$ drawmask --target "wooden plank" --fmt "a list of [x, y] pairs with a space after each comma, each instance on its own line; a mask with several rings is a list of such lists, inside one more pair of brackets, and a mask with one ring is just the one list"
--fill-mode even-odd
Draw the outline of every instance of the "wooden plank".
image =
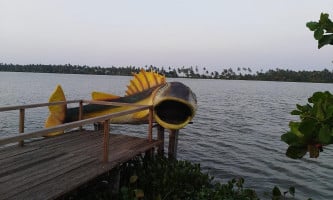
[[[19, 114], [20, 112], [19, 117], [19, 133], [24, 133], [24, 129], [25, 115], [25, 109], [21, 108]], [[21, 147], [24, 145], [24, 140], [20, 140], [18, 145]]]
[[[139, 139], [131, 137], [118, 137], [119, 140], [126, 141], [122, 139], [129, 139], [133, 142], [129, 142], [130, 146], [129, 149], [141, 146], [141, 149], [136, 151], [132, 150], [128, 151], [129, 150], [118, 151], [113, 156], [113, 162], [109, 162], [105, 164], [97, 163], [90, 163], [88, 167], [88, 165], [82, 166], [75, 171], [77, 172], [71, 171], [67, 173], [62, 176], [59, 176], [51, 180], [53, 183], [49, 182], [39, 186], [39, 188], [32, 188], [28, 191], [22, 192], [14, 197], [17, 199], [27, 199], [31, 198], [36, 199], [46, 199], [58, 197], [66, 193], [63, 191], [70, 188], [74, 189], [78, 186], [77, 182], [86, 182], [108, 171], [120, 163], [124, 162], [132, 158], [139, 153], [145, 152], [151, 146], [156, 146], [160, 142], [152, 142], [149, 147], [143, 145], [147, 143], [147, 140], [143, 139]], [[44, 191], [49, 191], [46, 193], [38, 193], [39, 190]], [[31, 196], [31, 194], [37, 194], [37, 196]], [[63, 183], [61, 184], [54, 184], [56, 183]]]
[[27, 168], [36, 164], [50, 160], [58, 157], [65, 153], [61, 152], [57, 152], [55, 153], [49, 152], [42, 152], [36, 153], [32, 152], [32, 153], [23, 157], [19, 158], [14, 158], [6, 160], [2, 162], [1, 161], [0, 172], [0, 177], [12, 173], [14, 173], [24, 168]]
[[109, 120], [105, 120], [104, 122], [104, 126], [103, 143], [103, 162], [108, 162], [109, 150], [110, 136], [109, 138], [110, 134], [110, 126], [109, 122], [110, 122]]
[[169, 133], [169, 140], [168, 153], [168, 157], [171, 158], [177, 158], [177, 152], [178, 140], [179, 130], [170, 130]]
[[4, 148], [0, 150], [0, 161], [6, 159], [11, 158], [9, 157], [17, 156], [21, 154], [25, 154], [25, 153], [33, 151], [39, 148], [40, 147], [33, 146], [18, 148], [15, 146], [9, 146], [11, 147]]
[[78, 132], [74, 133], [70, 133], [65, 137], [67, 138], [62, 139], [62, 136], [57, 137], [53, 138], [47, 138], [44, 140], [38, 141], [38, 143], [31, 145], [37, 145], [43, 147], [41, 146], [46, 146], [50, 149], [53, 149], [61, 147], [64, 148], [77, 148], [74, 146], [79, 145], [81, 145], [82, 146], [95, 140], [99, 138], [98, 134], [94, 134], [96, 135], [86, 132], [82, 133]]
[[[23, 148], [15, 147], [4, 148], [0, 152], [0, 156], [3, 155], [0, 167], [3, 171], [2, 175], [0, 175], [0, 199], [54, 199], [100, 175], [107, 172], [117, 165], [121, 163], [129, 160], [135, 156], [159, 145], [161, 141], [155, 141], [149, 142], [147, 139], [130, 136], [111, 134], [109, 140], [109, 162], [103, 164], [102, 159], [103, 136], [102, 132], [85, 131], [66, 134], [56, 137], [28, 143]], [[16, 152], [15, 154], [6, 153], [6, 149]], [[25, 149], [23, 150], [15, 150], [17, 149]]]
[[61, 176], [58, 176], [47, 182], [36, 187], [30, 188], [31, 189], [19, 193], [11, 197], [11, 199], [27, 199], [42, 200], [55, 199], [78, 187], [83, 183], [87, 182], [100, 175], [104, 173], [109, 168], [99, 164], [95, 163], [89, 163], [89, 164], [81, 166], [74, 171], [69, 171]]
[[51, 156], [55, 158], [51, 159], [45, 160], [35, 164], [36, 165], [31, 165], [25, 168], [21, 168], [21, 169], [15, 171], [15, 173], [10, 173], [6, 175], [0, 177], [0, 183], [6, 184], [5, 185], [10, 183], [13, 187], [18, 187], [18, 185], [23, 185], [27, 181], [29, 181], [42, 178], [48, 174], [61, 170], [66, 170], [68, 168], [72, 169], [72, 168], [75, 163], [82, 162], [82, 160], [86, 160], [90, 156], [82, 156], [78, 157], [77, 155], [69, 154], [61, 154], [63, 155], [55, 156]]
[[112, 154], [113, 153], [109, 153], [112, 155], [109, 158], [110, 162], [114, 162], [119, 163], [125, 162], [129, 160], [135, 156], [139, 154], [143, 153], [150, 149], [159, 145], [160, 145], [160, 141], [154, 141], [150, 143], [146, 142], [148, 141], [136, 140], [138, 141], [132, 142], [129, 144], [132, 146], [128, 146], [128, 148], [124, 150], [117, 151]]
[[[74, 170], [90, 163], [94, 162], [96, 160], [93, 158], [85, 158], [83, 157], [79, 159], [74, 159], [74, 162], [68, 162], [68, 157], [54, 161], [59, 161], [57, 165], [52, 165], [56, 168], [52, 168], [45, 166], [55, 163], [49, 162], [42, 166], [42, 168], [33, 169], [35, 171], [34, 176], [26, 177], [24, 176], [19, 179], [17, 179], [13, 184], [11, 180], [6, 183], [10, 183], [6, 186], [6, 190], [2, 195], [2, 191], [0, 191], [0, 195], [3, 199], [8, 198], [12, 199], [12, 197], [25, 191], [31, 192], [31, 189], [47, 183], [60, 176], [64, 176], [67, 172], [74, 171]], [[61, 182], [57, 182], [56, 184], [64, 184]], [[39, 191], [39, 193], [46, 193], [43, 191]], [[38, 169], [41, 171], [39, 173]], [[23, 171], [21, 174], [25, 172]], [[31, 194], [34, 196], [35, 194]], [[34, 199], [36, 198], [31, 198]]]

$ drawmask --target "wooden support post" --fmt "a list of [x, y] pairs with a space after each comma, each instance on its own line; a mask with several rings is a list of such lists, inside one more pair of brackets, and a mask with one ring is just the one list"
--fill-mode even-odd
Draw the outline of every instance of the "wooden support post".
[[[82, 99], [79, 103], [79, 117], [78, 115], [80, 121], [81, 120], [83, 119], [83, 102]], [[81, 126], [80, 125], [79, 130], [82, 131], [83, 127]]]
[[[149, 123], [148, 126], [148, 138], [147, 138], [149, 142], [152, 142], [153, 140], [152, 132], [153, 130], [153, 109], [152, 107], [153, 106], [149, 107], [149, 111], [148, 122]], [[152, 156], [154, 152], [154, 148], [153, 148], [151, 149], [150, 149], [145, 152], [145, 156], [149, 156], [150, 157]]]
[[160, 141], [162, 141], [161, 145], [159, 146], [157, 152], [158, 150], [158, 155], [162, 155], [160, 156], [164, 155], [164, 135], [165, 131], [164, 127], [160, 126], [162, 125], [157, 125], [157, 139]]
[[170, 130], [169, 137], [168, 155], [168, 158], [172, 158], [176, 159], [177, 157], [177, 152], [178, 140], [178, 136], [179, 130]]
[[103, 148], [103, 162], [108, 162], [109, 152], [109, 136], [110, 126], [110, 122], [109, 120], [105, 120], [104, 123], [104, 131]]
[[153, 121], [153, 109], [151, 106], [149, 109], [149, 117], [148, 121], [149, 120], [148, 135], [148, 141], [151, 142], [152, 142], [152, 137]]
[[[19, 124], [19, 133], [24, 133], [24, 129], [25, 113], [25, 109], [23, 108], [21, 109], [20, 109]], [[20, 140], [22, 141], [19, 141], [18, 145], [22, 147], [24, 144], [24, 140]]]

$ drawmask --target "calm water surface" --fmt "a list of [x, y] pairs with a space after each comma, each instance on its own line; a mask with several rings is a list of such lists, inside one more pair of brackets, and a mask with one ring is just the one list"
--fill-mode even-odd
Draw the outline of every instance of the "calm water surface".
[[[287, 131], [289, 121], [298, 119], [288, 113], [295, 108], [296, 103], [304, 104], [314, 91], [328, 91], [333, 92], [333, 84], [269, 82], [177, 79], [168, 79], [168, 81], [180, 81], [191, 87], [198, 97], [198, 110], [192, 124], [180, 131], [178, 149], [178, 158], [200, 163], [204, 170], [214, 176], [216, 180], [224, 182], [235, 177], [245, 177], [245, 187], [254, 188], [262, 199], [269, 199], [266, 193], [270, 193], [275, 184], [284, 190], [291, 186], [296, 186], [296, 199], [305, 199], [309, 197], [316, 199], [333, 199], [333, 150], [331, 146], [325, 148], [319, 159], [313, 159], [305, 158], [301, 160], [293, 160], [285, 157], [286, 144], [280, 140], [280, 136]], [[47, 102], [50, 94], [57, 84], [61, 84], [68, 99], [89, 99], [91, 91], [96, 90], [121, 95], [125, 94], [126, 86], [132, 77], [112, 76], [50, 74], [24, 73], [12, 73], [0, 72], [0, 106]], [[0, 135], [8, 135], [17, 132], [18, 116], [18, 111], [0, 113]], [[42, 127], [47, 114], [47, 108], [26, 110], [26, 131], [35, 130]], [[129, 126], [133, 132], [141, 131], [141, 135], [146, 134], [147, 126]], [[128, 126], [111, 126], [118, 132], [128, 132]]]

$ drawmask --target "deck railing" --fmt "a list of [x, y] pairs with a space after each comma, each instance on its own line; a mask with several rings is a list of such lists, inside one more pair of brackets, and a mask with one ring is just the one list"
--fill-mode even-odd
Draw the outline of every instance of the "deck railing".
[[[110, 119], [134, 113], [145, 110], [149, 109], [148, 126], [148, 139], [151, 143], [152, 139], [153, 117], [153, 110], [152, 106], [124, 103], [110, 102], [100, 101], [78, 100], [74, 100], [70, 101], [65, 101], [48, 103], [34, 104], [16, 106], [0, 107], [0, 112], [15, 110], [19, 110], [19, 133], [8, 136], [0, 137], [0, 146], [11, 143], [18, 142], [20, 146], [24, 146], [24, 139], [30, 139], [36, 137], [42, 137], [54, 132], [63, 131], [79, 127], [81, 129], [83, 125], [91, 124], [101, 122], [105, 123], [104, 124], [103, 154], [103, 161], [107, 163], [108, 159], [109, 145]], [[24, 133], [25, 110], [31, 108], [35, 108], [55, 105], [70, 104], [74, 103], [79, 103], [79, 120], [72, 122], [59, 125], [52, 127]], [[107, 105], [118, 106], [130, 106], [135, 108], [127, 110], [92, 118], [83, 119], [83, 104], [90, 104]]]

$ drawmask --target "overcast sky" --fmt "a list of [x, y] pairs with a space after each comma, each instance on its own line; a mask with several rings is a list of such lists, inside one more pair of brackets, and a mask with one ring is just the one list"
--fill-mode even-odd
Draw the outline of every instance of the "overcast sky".
[[117, 1], [81, 0], [0, 0], [0, 62], [5, 63], [30, 64], [74, 64], [109, 67], [134, 65], [139, 67], [144, 65], [167, 66], [196, 66], [205, 67], [212, 70], [225, 68], [250, 67], [254, 69], [264, 69], [287, 68], [295, 70], [333, 68], [333, 46], [326, 46], [319, 50], [311, 32], [305, 26], [306, 22], [318, 20], [321, 12], [329, 13], [333, 20], [333, 0], [211, 0], [170, 0], [166, 1], [152, 0], [121, 0]]

